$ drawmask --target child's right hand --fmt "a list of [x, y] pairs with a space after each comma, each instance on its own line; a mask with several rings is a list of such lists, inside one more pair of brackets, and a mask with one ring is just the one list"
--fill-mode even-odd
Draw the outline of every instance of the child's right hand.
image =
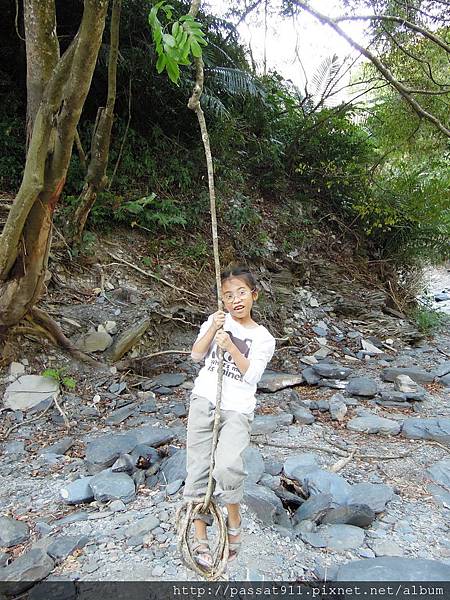
[[222, 328], [225, 322], [225, 312], [219, 310], [213, 314], [213, 326], [214, 326], [216, 330], [218, 330]]

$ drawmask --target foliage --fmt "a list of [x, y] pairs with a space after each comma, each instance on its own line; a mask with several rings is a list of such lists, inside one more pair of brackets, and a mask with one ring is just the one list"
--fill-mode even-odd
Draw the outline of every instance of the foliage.
[[[148, 19], [151, 27], [153, 38], [158, 59], [156, 63], [156, 70], [160, 75], [165, 69], [171, 81], [177, 84], [180, 78], [180, 65], [191, 65], [191, 58], [199, 58], [203, 55], [201, 46], [207, 45], [201, 23], [188, 14], [182, 16], [176, 20], [172, 20], [174, 6], [166, 4], [163, 0], [151, 8]], [[164, 13], [168, 23], [164, 27], [157, 16], [160, 10]], [[170, 28], [171, 33], [167, 32]]]
[[65, 374], [67, 373], [65, 368], [49, 368], [44, 370], [41, 374], [43, 377], [47, 377], [52, 379], [56, 381], [60, 385], [67, 389], [67, 390], [72, 391], [76, 389], [76, 383], [75, 379]]
[[450, 320], [449, 316], [439, 312], [427, 306], [417, 306], [411, 311], [409, 316], [414, 322], [419, 330], [420, 331], [427, 334], [431, 334], [450, 324]]
[[115, 214], [115, 219], [120, 222], [122, 221], [129, 222], [132, 217], [131, 225], [137, 224], [152, 230], [157, 229], [161, 227], [165, 230], [176, 225], [186, 225], [186, 218], [182, 215], [182, 210], [175, 200], [171, 198], [158, 198], [154, 192], [148, 196], [136, 200], [132, 200], [122, 203], [117, 210]]

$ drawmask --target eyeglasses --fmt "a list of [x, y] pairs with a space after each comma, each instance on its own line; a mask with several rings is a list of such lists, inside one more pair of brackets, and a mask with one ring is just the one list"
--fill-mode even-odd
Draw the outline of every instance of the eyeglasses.
[[238, 300], [243, 299], [244, 299], [251, 295], [251, 293], [257, 290], [254, 289], [250, 290], [242, 288], [235, 293], [228, 292], [223, 295], [223, 300], [227, 303], [231, 303], [236, 297]]

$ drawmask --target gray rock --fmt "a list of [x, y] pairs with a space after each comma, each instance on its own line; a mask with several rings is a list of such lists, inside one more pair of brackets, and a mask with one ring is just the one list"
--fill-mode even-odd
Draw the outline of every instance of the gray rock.
[[[69, 514], [65, 517], [57, 520], [52, 523], [54, 527], [58, 527], [63, 526], [77, 522], [85, 521], [89, 519], [90, 512], [85, 511], [80, 511]], [[93, 494], [92, 499], [93, 501]]]
[[28, 525], [25, 522], [17, 520], [7, 516], [0, 516], [0, 546], [9, 548], [28, 540], [30, 533]]
[[65, 503], [71, 505], [90, 502], [94, 499], [94, 494], [90, 484], [93, 478], [91, 477], [83, 477], [63, 486], [60, 490], [60, 496]]
[[394, 391], [388, 390], [390, 391], [382, 391], [381, 393], [381, 397], [383, 401], [389, 402], [393, 402], [402, 403], [407, 401], [406, 395], [402, 392], [398, 391]]
[[80, 549], [84, 547], [88, 541], [87, 536], [63, 536], [50, 543], [46, 550], [50, 557], [57, 561], [61, 561], [74, 552], [76, 549]]
[[152, 380], [151, 387], [176, 387], [182, 384], [186, 379], [186, 375], [183, 373], [162, 373]]
[[348, 386], [348, 381], [337, 379], [319, 379], [321, 380], [317, 384], [321, 387], [326, 387], [334, 389], [339, 389], [343, 390], [347, 388]]
[[119, 425], [129, 417], [135, 413], [137, 409], [137, 403], [131, 403], [116, 410], [112, 412], [106, 420], [106, 424], [111, 425]]
[[263, 435], [272, 433], [280, 427], [292, 424], [293, 420], [293, 414], [282, 413], [277, 415], [256, 415], [252, 423], [251, 430], [251, 435]]
[[317, 385], [322, 378], [314, 371], [312, 367], [308, 367], [302, 371], [302, 375], [304, 379], [308, 385]]
[[42, 402], [49, 400], [51, 401], [59, 396], [59, 385], [53, 378], [34, 375], [24, 375], [7, 386], [3, 399], [4, 407], [13, 410], [27, 411], [37, 406]]
[[186, 466], [186, 449], [178, 449], [171, 457], [164, 459], [161, 463], [160, 470], [164, 475], [163, 481], [169, 484], [177, 480], [185, 481], [187, 475]]
[[[138, 406], [139, 411], [145, 413], [153, 413], [157, 411], [157, 406], [154, 398], [148, 398], [150, 399], [146, 399], [143, 403]], [[149, 392], [153, 395], [154, 396], [153, 392]], [[146, 396], [147, 398], [147, 393]]]
[[360, 547], [364, 542], [365, 534], [363, 529], [352, 525], [338, 524], [333, 525], [321, 525], [318, 529], [319, 535], [325, 539], [327, 548], [337, 551], [344, 551]]
[[399, 391], [405, 393], [406, 399], [417, 400], [423, 400], [426, 395], [426, 390], [414, 381], [407, 375], [399, 375], [395, 378], [394, 385], [395, 389]]
[[173, 440], [175, 431], [169, 428], [160, 428], [149, 426], [144, 426], [122, 434], [109, 434], [96, 438], [88, 443], [86, 449], [86, 461], [100, 469], [111, 466], [119, 456], [121, 454], [130, 453], [138, 444], [142, 443], [153, 447], [157, 447]]
[[371, 542], [370, 541], [369, 546], [373, 551], [377, 557], [384, 556], [403, 556], [403, 551], [401, 547], [395, 542], [391, 540], [375, 540]]
[[450, 442], [450, 418], [409, 418], [404, 421], [402, 429], [402, 435], [407, 438], [412, 439], [426, 439], [438, 441], [445, 444]]
[[443, 377], [448, 374], [450, 374], [450, 360], [448, 361], [444, 361], [443, 363], [439, 364], [437, 368], [433, 371], [434, 376], [439, 378]]
[[108, 387], [108, 391], [112, 393], [112, 394], [119, 395], [126, 390], [127, 390], [127, 386], [126, 382], [115, 382]]
[[248, 509], [258, 517], [264, 524], [269, 525], [278, 524], [290, 528], [290, 521], [278, 496], [271, 490], [263, 486], [254, 483], [246, 482], [244, 486], [244, 501]]
[[365, 504], [349, 504], [347, 505], [333, 508], [326, 513], [322, 520], [322, 523], [327, 524], [347, 524], [362, 528], [367, 527], [374, 521], [376, 516], [374, 511]]
[[323, 536], [318, 533], [314, 532], [300, 532], [300, 536], [303, 541], [316, 548], [323, 548], [327, 547], [327, 542]]
[[125, 533], [126, 537], [129, 538], [139, 536], [143, 537], [158, 527], [159, 527], [160, 523], [159, 519], [153, 515], [150, 515], [138, 520], [134, 523], [126, 528]]
[[450, 387], [450, 374], [447, 374], [439, 379], [439, 383], [445, 386], [446, 386]]
[[118, 473], [123, 472], [131, 474], [135, 468], [135, 462], [133, 458], [128, 454], [122, 454], [114, 463], [111, 468], [112, 473]]
[[124, 502], [120, 500], [115, 500], [114, 502], [113, 500], [109, 506], [109, 510], [115, 513], [116, 512], [121, 512], [126, 511], [126, 506]]
[[283, 468], [283, 464], [281, 461], [270, 459], [266, 459], [264, 460], [265, 472], [270, 475], [275, 476], [279, 475], [282, 472]]
[[94, 476], [90, 482], [90, 485], [93, 491], [96, 500], [102, 502], [107, 502], [113, 500], [121, 500], [126, 503], [130, 502], [135, 496], [135, 485], [133, 479], [125, 473], [114, 473], [110, 471], [104, 471]]
[[[8, 560], [10, 555], [8, 553], [4, 552], [0, 552], [0, 568], [6, 566]], [[1, 569], [0, 572], [1, 574]]]
[[337, 576], [337, 581], [379, 581], [383, 582], [392, 581], [409, 581], [413, 582], [422, 581], [450, 581], [450, 565], [438, 561], [415, 558], [389, 557], [380, 558], [366, 559], [346, 563], [340, 567]]
[[57, 442], [40, 450], [40, 454], [47, 454], [64, 455], [67, 451], [69, 449], [73, 446], [74, 442], [74, 438], [69, 436], [63, 438]]
[[407, 375], [413, 380], [418, 383], [431, 383], [434, 379], [434, 374], [430, 373], [418, 368], [397, 368], [391, 367], [383, 370], [381, 376], [384, 381], [393, 382], [398, 375]]
[[312, 366], [313, 371], [318, 374], [321, 378], [342, 380], [347, 379], [351, 375], [352, 371], [351, 369], [338, 365], [324, 363], [320, 363]]
[[394, 490], [389, 485], [383, 484], [377, 484], [365, 482], [356, 484], [352, 485], [347, 502], [349, 504], [363, 504], [368, 506], [376, 513], [382, 512], [385, 508], [387, 503], [394, 497]]
[[315, 420], [315, 418], [311, 411], [306, 407], [299, 404], [291, 404], [289, 408], [292, 413], [294, 417], [295, 422], [302, 424], [312, 424]]
[[187, 416], [188, 412], [186, 407], [182, 402], [171, 407], [171, 413], [180, 418], [183, 417]]
[[97, 331], [93, 332], [89, 332], [79, 337], [75, 344], [78, 349], [84, 352], [90, 353], [93, 352], [101, 352], [105, 350], [111, 346], [113, 342], [113, 338], [105, 331]]
[[318, 456], [312, 453], [302, 453], [300, 454], [291, 456], [286, 459], [283, 466], [283, 471], [286, 477], [290, 479], [294, 479], [302, 483], [306, 473], [319, 468], [319, 462], [320, 460]]
[[258, 384], [258, 390], [266, 392], [275, 392], [282, 389], [295, 386], [303, 383], [303, 376], [300, 374], [296, 375], [285, 373], [280, 373], [268, 370], [266, 370]]
[[49, 575], [53, 569], [54, 565], [53, 561], [43, 549], [37, 548], [32, 548], [5, 567], [0, 570], [0, 579], [2, 582], [2, 592], [11, 595], [19, 594], [33, 586], [37, 582], [43, 579]]
[[318, 523], [322, 521], [323, 517], [328, 513], [330, 509], [336, 507], [336, 503], [330, 494], [319, 493], [310, 497], [296, 510], [293, 516], [293, 521], [298, 522], [306, 520]]
[[251, 482], [256, 484], [261, 478], [264, 472], [265, 468], [264, 461], [260, 451], [256, 448], [252, 446], [248, 446], [245, 450], [242, 455], [244, 463], [244, 468], [247, 473], [247, 481]]
[[450, 459], [443, 459], [430, 467], [427, 471], [427, 475], [429, 476], [433, 483], [428, 484], [428, 489], [441, 504], [450, 507]]
[[376, 395], [378, 391], [378, 384], [373, 380], [367, 377], [357, 377], [350, 379], [346, 390], [348, 395], [360, 396], [367, 397], [372, 397]]
[[397, 435], [400, 431], [401, 427], [399, 423], [395, 421], [375, 415], [371, 415], [369, 416], [355, 417], [347, 423], [347, 428], [353, 431], [365, 433], [379, 433], [385, 435]]
[[182, 486], [184, 482], [184, 480], [183, 479], [179, 479], [172, 482], [166, 486], [166, 492], [168, 495], [172, 495], [176, 493]]
[[332, 420], [343, 421], [347, 412], [347, 406], [342, 395], [336, 393], [329, 401], [329, 409]]
[[346, 502], [351, 490], [350, 484], [340, 475], [321, 469], [316, 469], [305, 474], [302, 484], [306, 486], [306, 490], [310, 495], [321, 494], [330, 494], [337, 504], [341, 504]]

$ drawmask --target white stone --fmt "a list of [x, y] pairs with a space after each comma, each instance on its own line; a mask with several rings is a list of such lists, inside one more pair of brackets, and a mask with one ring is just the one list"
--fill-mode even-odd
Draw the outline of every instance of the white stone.
[[10, 365], [9, 369], [10, 381], [13, 381], [18, 377], [25, 374], [25, 368], [24, 364], [17, 362], [12, 362]]
[[107, 321], [104, 323], [104, 327], [107, 332], [112, 335], [116, 334], [118, 330], [117, 325], [118, 324], [114, 321]]
[[373, 344], [370, 342], [364, 339], [361, 340], [361, 345], [362, 349], [373, 354], [382, 354], [384, 350], [381, 350]]
[[7, 387], [3, 398], [5, 407], [14, 410], [21, 410], [25, 411], [37, 405], [41, 402], [49, 398], [57, 398], [59, 394], [59, 385], [53, 378], [34, 375], [23, 375], [16, 380]]

